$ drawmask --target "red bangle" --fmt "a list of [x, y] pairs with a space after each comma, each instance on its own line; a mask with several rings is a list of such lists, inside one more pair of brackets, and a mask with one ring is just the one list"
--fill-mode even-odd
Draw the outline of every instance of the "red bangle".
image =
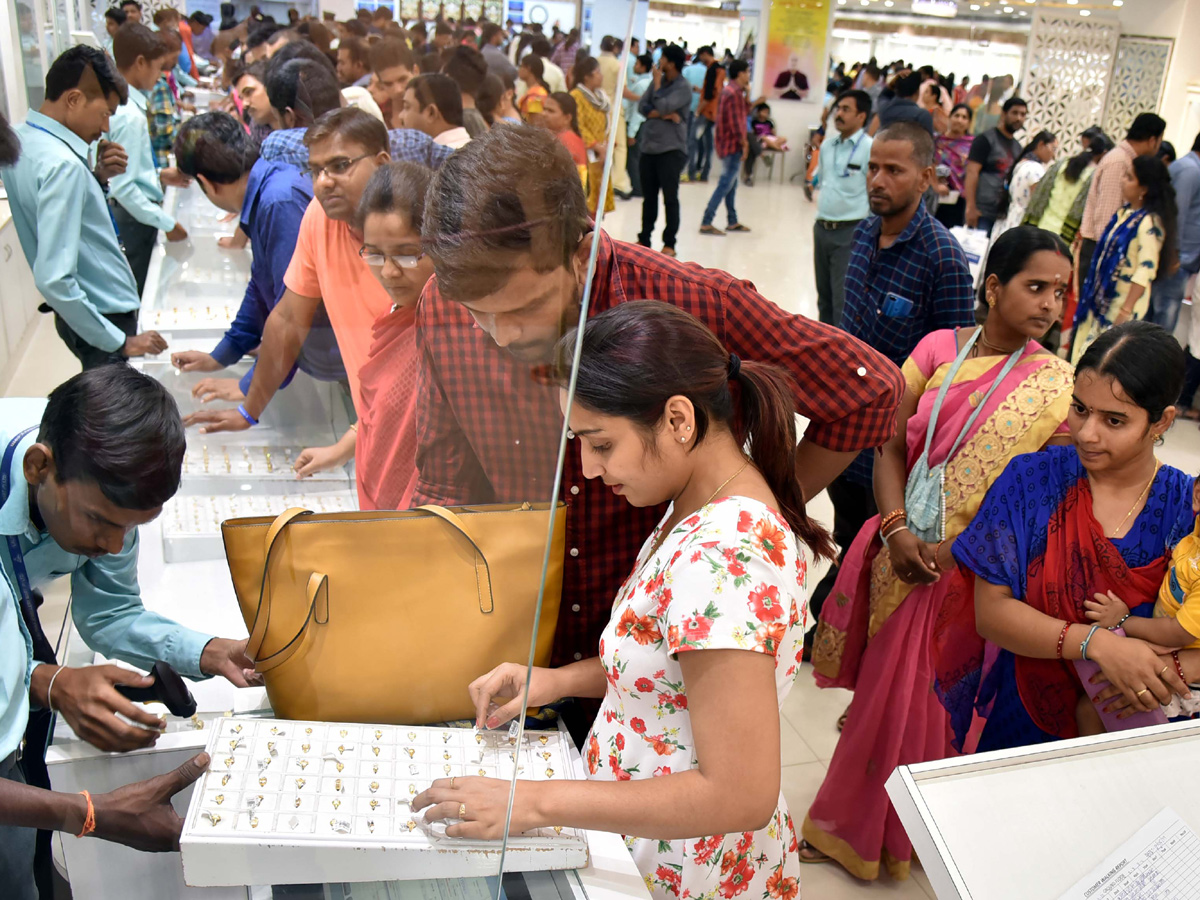
[[86, 789], [79, 792], [85, 797], [87, 805], [87, 810], [85, 820], [80, 833], [76, 837], [81, 838], [94, 832], [96, 828], [96, 823], [93, 802], [89, 792]]
[[1179, 658], [1178, 651], [1172, 651], [1171, 656], [1173, 660], [1176, 671], [1180, 679], [1184, 683], [1185, 687], [1188, 683], [1186, 678]]
[[1071, 623], [1065, 622], [1058, 638], [1056, 653], [1056, 657], [1059, 659], [1063, 659], [1063, 646]]

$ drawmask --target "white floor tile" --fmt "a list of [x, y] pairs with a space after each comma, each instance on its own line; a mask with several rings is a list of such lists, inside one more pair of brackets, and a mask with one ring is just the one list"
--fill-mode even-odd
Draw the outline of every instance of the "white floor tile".
[[817, 762], [817, 756], [809, 747], [795, 727], [788, 719], [781, 716], [780, 724], [781, 734], [781, 765], [788, 766]]
[[837, 688], [821, 689], [816, 686], [811, 666], [806, 663], [797, 676], [797, 680], [791, 692], [785, 700], [782, 709], [784, 718], [792, 724], [819, 761], [826, 763], [831, 758], [840, 735], [836, 728], [836, 722], [848, 706], [853, 696], [851, 691]]

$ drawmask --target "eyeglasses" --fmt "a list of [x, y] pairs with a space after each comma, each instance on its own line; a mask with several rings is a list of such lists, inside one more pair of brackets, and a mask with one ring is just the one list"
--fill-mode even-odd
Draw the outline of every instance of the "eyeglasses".
[[333, 177], [339, 177], [343, 175], [356, 163], [375, 154], [365, 154], [354, 158], [339, 157], [323, 166], [308, 166], [308, 173], [312, 181], [316, 182], [324, 172]]
[[381, 269], [389, 258], [393, 264], [402, 269], [415, 269], [422, 259], [426, 257], [426, 253], [422, 252], [415, 255], [395, 254], [383, 254], [364, 246], [359, 249], [358, 254], [369, 267]]

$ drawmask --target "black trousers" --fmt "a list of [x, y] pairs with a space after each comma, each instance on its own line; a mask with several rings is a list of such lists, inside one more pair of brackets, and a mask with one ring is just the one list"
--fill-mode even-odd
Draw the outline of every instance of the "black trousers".
[[640, 142], [641, 129], [639, 128], [638, 137], [628, 146], [627, 153], [626, 169], [630, 178], [631, 188], [631, 194], [635, 197], [643, 197], [640, 164], [641, 157]]
[[[81, 363], [84, 371], [101, 366], [116, 363], [126, 363], [127, 359], [119, 350], [111, 352], [92, 346], [71, 329], [59, 315], [55, 312], [55, 325], [57, 333], [72, 353]], [[137, 332], [137, 310], [125, 313], [110, 314], [103, 316], [127, 336], [134, 336]]]
[[125, 209], [115, 202], [110, 202], [123, 250], [133, 272], [139, 297], [143, 294], [151, 255], [157, 239], [158, 231], [156, 227], [143, 224], [131, 216]]
[[834, 508], [833, 538], [840, 548], [837, 563], [831, 567], [811, 595], [810, 606], [814, 623], [818, 620], [822, 606], [833, 587], [841, 563], [847, 550], [866, 522], [878, 512], [873, 493], [873, 488], [850, 481], [843, 473], [828, 486], [827, 491]]
[[1079, 262], [1080, 284], [1076, 284], [1076, 295], [1082, 292], [1082, 284], [1086, 279], [1090, 269], [1090, 265], [1098, 242], [1088, 239], [1081, 239], [1078, 261]]
[[658, 154], [642, 154], [640, 158], [641, 185], [643, 193], [642, 228], [638, 242], [647, 247], [651, 247], [658, 213], [658, 193], [662, 191], [666, 220], [662, 238], [664, 247], [674, 249], [680, 222], [679, 191], [679, 180], [687, 161], [686, 152], [682, 149]]

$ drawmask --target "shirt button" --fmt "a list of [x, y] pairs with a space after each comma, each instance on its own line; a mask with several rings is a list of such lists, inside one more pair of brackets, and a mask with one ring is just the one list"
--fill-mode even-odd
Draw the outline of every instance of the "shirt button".
[[865, 367], [860, 366], [857, 370], [857, 375], [861, 377], [866, 377], [867, 371]]
[[514, 443], [519, 446], [521, 442], [518, 438]]
[[576, 613], [580, 612], [581, 608], [579, 604], [573, 604], [571, 608], [573, 612], [577, 612]]
[[579, 485], [572, 485], [569, 492], [573, 495], [578, 495], [580, 491]]
[[582, 654], [580, 653], [576, 653], [574, 654], [574, 658], [577, 662], [578, 661], [582, 659]]
[[579, 553], [579, 548], [571, 548], [569, 552], [571, 557], [578, 557]]

